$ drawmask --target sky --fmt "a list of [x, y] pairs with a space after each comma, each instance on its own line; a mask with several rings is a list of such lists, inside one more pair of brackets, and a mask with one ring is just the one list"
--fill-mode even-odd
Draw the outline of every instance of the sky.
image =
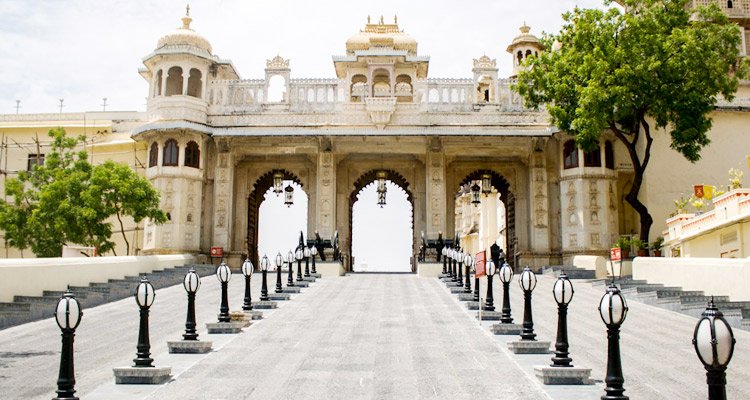
[[[603, 0], [474, 0], [470, 1], [440, 0], [399, 1], [319, 0], [195, 0], [190, 2], [193, 29], [211, 42], [214, 54], [232, 61], [243, 79], [262, 78], [266, 60], [278, 54], [291, 60], [292, 78], [335, 78], [331, 56], [343, 54], [345, 41], [364, 27], [368, 14], [375, 22], [382, 14], [387, 23], [397, 14], [400, 27], [419, 42], [418, 54], [431, 56], [429, 76], [434, 77], [471, 78], [472, 59], [485, 55], [497, 59], [501, 77], [511, 72], [511, 57], [505, 50], [525, 21], [535, 34], [558, 31], [562, 23], [561, 14], [577, 5], [581, 7], [602, 7]], [[64, 112], [101, 110], [102, 98], [107, 97], [108, 110], [145, 110], [146, 82], [137, 72], [144, 57], [153, 51], [159, 38], [180, 26], [185, 10], [186, 0], [132, 1], [92, 0], [0, 0], [0, 113], [16, 113], [16, 100], [21, 100], [21, 113], [59, 112], [59, 99], [64, 99]]]

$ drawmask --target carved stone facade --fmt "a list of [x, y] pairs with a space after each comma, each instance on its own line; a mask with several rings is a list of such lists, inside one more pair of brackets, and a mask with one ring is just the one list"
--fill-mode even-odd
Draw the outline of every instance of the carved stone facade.
[[[196, 47], [197, 40], [188, 23], [181, 30], [190, 30], [190, 40], [178, 46], [178, 39], [170, 38], [168, 48], [158, 48], [145, 59], [142, 74], [151, 85], [147, 122], [133, 130], [134, 139], [150, 143], [178, 135], [200, 136], [201, 165], [197, 173], [180, 163], [174, 172], [163, 169], [158, 161], [147, 174], [163, 193], [163, 208], [182, 219], [179, 225], [147, 228], [146, 248], [156, 253], [183, 250], [206, 252], [210, 246], [221, 246], [235, 265], [245, 253], [257, 258], [258, 210], [274, 173], [283, 172], [285, 179], [297, 181], [308, 195], [308, 237], [317, 232], [326, 240], [337, 232], [346, 261], [351, 244], [351, 211], [358, 192], [382, 171], [406, 192], [413, 209], [414, 254], [418, 251], [420, 232], [430, 239], [462, 237], [467, 247], [485, 248], [499, 239], [514, 263], [540, 265], [559, 264], [567, 254], [604, 249], [617, 228], [611, 222], [611, 173], [589, 177], [589, 171], [574, 176], [562, 168], [561, 140], [565, 137], [548, 124], [545, 111], [525, 109], [519, 96], [511, 90], [513, 79], [499, 79], [495, 60], [485, 55], [472, 61], [472, 79], [432, 79], [427, 76], [429, 57], [417, 55], [417, 42], [394, 23], [389, 24], [380, 19], [347, 41], [345, 56], [333, 56], [336, 79], [290, 79], [291, 61], [278, 56], [267, 60], [264, 79], [240, 80], [231, 63], [212, 54], [209, 46]], [[466, 188], [486, 174], [492, 177], [492, 187], [479, 208], [467, 200]], [[534, 38], [526, 28], [508, 50], [534, 48]], [[176, 65], [191, 72], [181, 81], [193, 89], [179, 91]], [[272, 99], [273, 81], [282, 85]], [[561, 200], [564, 218], [555, 215]], [[562, 231], [562, 245], [553, 235]]]

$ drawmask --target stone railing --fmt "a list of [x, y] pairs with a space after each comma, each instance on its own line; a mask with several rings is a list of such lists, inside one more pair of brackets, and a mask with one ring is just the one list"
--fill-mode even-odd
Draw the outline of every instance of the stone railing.
[[712, 210], [699, 214], [680, 214], [670, 218], [667, 221], [668, 230], [666, 232], [665, 243], [673, 247], [685, 240], [705, 232], [719, 228], [736, 222], [741, 219], [750, 218], [750, 189], [736, 189], [722, 195], [715, 197], [712, 202], [714, 206]]

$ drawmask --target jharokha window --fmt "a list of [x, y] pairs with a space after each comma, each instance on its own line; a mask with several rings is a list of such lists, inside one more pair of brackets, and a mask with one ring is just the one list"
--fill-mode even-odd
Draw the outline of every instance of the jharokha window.
[[149, 156], [149, 161], [148, 166], [151, 167], [157, 166], [158, 160], [158, 145], [155, 141], [150, 147]]
[[584, 154], [584, 167], [601, 167], [601, 153], [600, 148], [598, 145], [590, 151], [586, 151]]
[[184, 165], [188, 167], [199, 168], [200, 152], [198, 144], [193, 141], [189, 141], [185, 149], [185, 156]]
[[614, 154], [613, 143], [610, 141], [606, 141], [605, 144], [605, 167], [609, 169], [614, 169]]
[[563, 146], [564, 169], [576, 168], [579, 166], [578, 155], [578, 150], [573, 140], [568, 140], [570, 141], [565, 142]]
[[165, 143], [163, 154], [163, 166], [178, 166], [178, 161], [179, 147], [177, 141], [173, 139], [168, 139]]

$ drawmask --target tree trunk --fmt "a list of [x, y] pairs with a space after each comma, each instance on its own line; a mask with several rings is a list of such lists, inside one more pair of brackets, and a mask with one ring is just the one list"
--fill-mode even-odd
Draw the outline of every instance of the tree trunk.
[[[646, 168], [650, 160], [650, 152], [653, 141], [650, 131], [650, 127], [648, 123], [645, 119], [645, 110], [639, 110], [636, 124], [634, 128], [627, 134], [618, 128], [613, 120], [610, 124], [610, 127], [616, 136], [626, 147], [632, 163], [633, 164], [634, 176], [633, 182], [629, 191], [625, 198], [628, 203], [638, 213], [640, 222], [640, 239], [648, 244], [649, 232], [653, 223], [653, 219], [649, 212], [647, 207], [638, 199]], [[646, 138], [646, 144], [644, 153], [642, 161], [638, 154], [637, 145], [641, 130], [641, 127]], [[632, 140], [628, 140], [628, 136], [632, 137]]]
[[[126, 245], [126, 256], [130, 254], [130, 247], [129, 242], [124, 231], [124, 226], [119, 212], [117, 212], [116, 215], [120, 226], [121, 234]], [[114, 248], [113, 251], [114, 253]]]

